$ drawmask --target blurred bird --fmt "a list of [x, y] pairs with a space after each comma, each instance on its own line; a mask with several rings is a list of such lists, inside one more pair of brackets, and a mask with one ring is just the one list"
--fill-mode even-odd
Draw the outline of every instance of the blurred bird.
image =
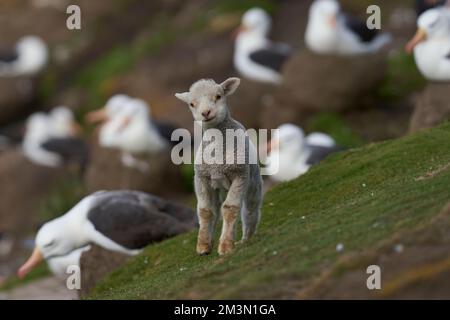
[[274, 173], [270, 177], [277, 182], [288, 181], [294, 179], [308, 171], [311, 166], [318, 163], [332, 153], [337, 152], [342, 150], [330, 136], [322, 133], [312, 133], [306, 137], [302, 129], [292, 124], [284, 124], [279, 127], [274, 136], [267, 146], [267, 150], [268, 156], [267, 161], [269, 172]]
[[[32, 162], [39, 165], [51, 167], [57, 167], [67, 163], [76, 162], [80, 167], [82, 173], [88, 158], [88, 149], [83, 140], [77, 137], [78, 131], [75, 132], [73, 128], [79, 127], [66, 119], [67, 114], [61, 119], [59, 113], [63, 110], [60, 109], [50, 115], [40, 112], [33, 114], [27, 119], [24, 139], [22, 143], [22, 149], [25, 156]], [[67, 127], [62, 127], [63, 122]]]
[[436, 8], [425, 11], [417, 20], [418, 29], [414, 37], [408, 43], [405, 48], [408, 53], [414, 53], [416, 64], [421, 73], [429, 80], [440, 81], [450, 81], [450, 10], [446, 8]]
[[310, 50], [319, 54], [354, 55], [373, 53], [378, 51], [391, 41], [391, 36], [385, 33], [381, 33], [377, 30], [368, 28], [366, 22], [342, 12], [338, 0], [315, 0], [310, 8], [308, 22], [305, 37], [306, 44]]
[[29, 258], [18, 271], [18, 276], [22, 278], [41, 262], [45, 259], [53, 270], [58, 273], [63, 270], [67, 263], [77, 265], [81, 254], [91, 244], [95, 244], [109, 250], [130, 255], [138, 254], [147, 245], [179, 234], [188, 231], [196, 226], [196, 214], [190, 209], [167, 202], [160, 198], [143, 192], [122, 190], [123, 191], [100, 191], [86, 197], [64, 215], [43, 225], [37, 233], [34, 250]]
[[430, 9], [442, 6], [449, 2], [446, 0], [415, 0], [415, 5], [417, 16], [419, 16], [426, 11]]
[[172, 132], [176, 128], [170, 125], [156, 122], [151, 119], [149, 105], [144, 101], [140, 99], [136, 99], [123, 95], [116, 95], [109, 99], [104, 108], [93, 112], [87, 115], [87, 121], [93, 123], [103, 121], [104, 125], [100, 128], [99, 141], [100, 145], [107, 148], [115, 148], [122, 151], [122, 162], [125, 166], [136, 168], [142, 171], [148, 170], [148, 164], [135, 158], [135, 155], [150, 154], [156, 154], [168, 148]]
[[48, 59], [48, 48], [45, 42], [41, 39], [35, 36], [25, 36], [18, 41], [14, 48], [5, 49], [7, 48], [0, 49], [0, 76], [5, 77], [28, 76], [36, 74], [42, 70], [46, 66]]
[[56, 138], [64, 138], [70, 136], [76, 136], [80, 135], [82, 131], [81, 127], [75, 120], [73, 112], [69, 108], [65, 106], [59, 106], [55, 108], [50, 112], [51, 123], [52, 127], [51, 128], [51, 135]]
[[241, 26], [236, 31], [235, 47], [234, 54], [234, 63], [235, 67], [243, 76], [256, 81], [279, 84], [282, 80], [280, 74], [282, 67], [292, 52], [291, 46], [285, 44], [272, 42], [267, 37], [271, 27], [271, 18], [262, 8], [254, 8], [247, 11], [242, 18]]

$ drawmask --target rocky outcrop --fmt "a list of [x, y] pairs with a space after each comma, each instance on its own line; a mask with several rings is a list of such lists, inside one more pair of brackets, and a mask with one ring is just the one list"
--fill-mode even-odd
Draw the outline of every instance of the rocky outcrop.
[[107, 275], [127, 262], [131, 257], [121, 253], [110, 251], [96, 245], [92, 245], [90, 250], [82, 254], [80, 259], [81, 281], [81, 288], [79, 291], [79, 296], [84, 297], [88, 295], [99, 281], [100, 281]]
[[4, 125], [16, 120], [22, 115], [27, 112], [27, 107], [28, 109], [35, 96], [35, 80], [24, 77], [19, 77], [15, 78], [0, 78], [0, 125]]
[[422, 129], [432, 127], [450, 119], [450, 83], [429, 83], [427, 86], [417, 99], [416, 106], [410, 122], [410, 132], [415, 132]]
[[151, 193], [160, 196], [171, 196], [175, 194], [184, 192], [184, 187], [179, 167], [173, 164], [170, 157], [170, 150], [154, 155], [142, 156], [136, 157], [141, 163], [145, 163], [147, 167], [146, 170], [139, 170], [135, 168], [126, 167], [122, 162], [121, 157], [121, 152], [113, 149], [107, 149], [95, 144], [91, 149], [91, 159], [86, 172], [85, 180], [88, 192], [95, 192], [99, 190], [111, 190], [124, 189], [141, 191]]
[[271, 105], [265, 106], [261, 121], [264, 127], [275, 127], [284, 122], [291, 122], [298, 123], [306, 115], [319, 112], [342, 112], [366, 107], [373, 99], [377, 89], [385, 78], [387, 67], [385, 54], [366, 55], [351, 57], [323, 56], [304, 50], [291, 58], [284, 67], [283, 78], [283, 83], [276, 92]]

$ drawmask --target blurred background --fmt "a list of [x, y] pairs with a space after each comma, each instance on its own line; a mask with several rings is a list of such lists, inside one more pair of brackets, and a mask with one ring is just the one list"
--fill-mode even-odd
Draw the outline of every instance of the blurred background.
[[[428, 83], [417, 69], [412, 55], [405, 54], [404, 47], [416, 31], [416, 12], [413, 0], [384, 1], [368, 0], [340, 0], [344, 10], [365, 20], [368, 5], [376, 4], [381, 7], [382, 31], [391, 33], [393, 41], [380, 51], [369, 55], [346, 57], [333, 56], [319, 58], [307, 50], [304, 39], [311, 0], [112, 0], [73, 0], [1, 0], [0, 5], [0, 45], [3, 50], [13, 47], [24, 36], [33, 35], [43, 40], [48, 48], [48, 63], [37, 73], [0, 77], [0, 134], [8, 138], [0, 150], [0, 280], [9, 288], [17, 286], [17, 282], [7, 280], [28, 255], [36, 232], [43, 223], [64, 213], [87, 194], [102, 189], [133, 189], [148, 192], [191, 207], [195, 204], [192, 183], [193, 169], [189, 165], [176, 166], [171, 163], [169, 151], [142, 157], [149, 165], [145, 172], [122, 165], [120, 150], [99, 147], [97, 140], [98, 129], [86, 121], [86, 114], [104, 107], [109, 98], [117, 94], [124, 94], [144, 100], [151, 108], [151, 119], [174, 126], [193, 130], [192, 116], [188, 108], [174, 97], [174, 93], [186, 91], [193, 82], [201, 78], [212, 78], [220, 82], [231, 76], [240, 76], [233, 63], [234, 46], [233, 31], [240, 25], [243, 12], [254, 7], [264, 8], [273, 19], [269, 39], [291, 45], [293, 52], [283, 69], [283, 82], [278, 85], [250, 80], [244, 76], [239, 90], [229, 100], [232, 116], [249, 128], [275, 128], [284, 123], [292, 123], [302, 127], [306, 133], [319, 131], [328, 134], [342, 147], [351, 148], [378, 141], [399, 137], [426, 126], [421, 116], [414, 116], [420, 94]], [[39, 165], [25, 157], [20, 147], [29, 117], [36, 112], [49, 112], [61, 104], [70, 109], [81, 128], [81, 137], [90, 149], [89, 161], [82, 170], [72, 165], [53, 167]], [[78, 4], [81, 9], [81, 30], [67, 30], [66, 25], [68, 4]], [[40, 288], [38, 297], [65, 295], [52, 282], [44, 289]], [[50, 274], [46, 267], [41, 266], [29, 279]], [[33, 296], [32, 286], [17, 294], [19, 298]]]

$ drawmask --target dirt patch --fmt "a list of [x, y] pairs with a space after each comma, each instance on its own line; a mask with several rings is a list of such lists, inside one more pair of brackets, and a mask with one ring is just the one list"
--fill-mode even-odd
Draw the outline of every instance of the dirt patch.
[[48, 277], [43, 279], [34, 281], [33, 282], [11, 290], [9, 291], [0, 293], [0, 300], [32, 300], [36, 299], [41, 300], [73, 300], [77, 299], [77, 294], [76, 290], [68, 290], [60, 279], [53, 277]]
[[410, 122], [410, 132], [415, 132], [422, 129], [432, 127], [437, 125], [450, 119], [450, 85], [446, 83], [429, 83], [427, 86], [417, 99], [416, 106]]
[[428, 172], [424, 175], [417, 178], [414, 180], [419, 181], [426, 180], [432, 178], [441, 173], [445, 171], [450, 168], [450, 163], [447, 164], [436, 169]]

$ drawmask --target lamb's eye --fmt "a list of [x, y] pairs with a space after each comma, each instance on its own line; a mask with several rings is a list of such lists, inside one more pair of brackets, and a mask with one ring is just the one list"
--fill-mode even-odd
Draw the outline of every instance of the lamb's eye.
[[220, 95], [216, 95], [215, 100], [217, 101], [221, 99], [223, 97]]
[[195, 104], [194, 103], [190, 103], [190, 105], [193, 109], [195, 106]]

